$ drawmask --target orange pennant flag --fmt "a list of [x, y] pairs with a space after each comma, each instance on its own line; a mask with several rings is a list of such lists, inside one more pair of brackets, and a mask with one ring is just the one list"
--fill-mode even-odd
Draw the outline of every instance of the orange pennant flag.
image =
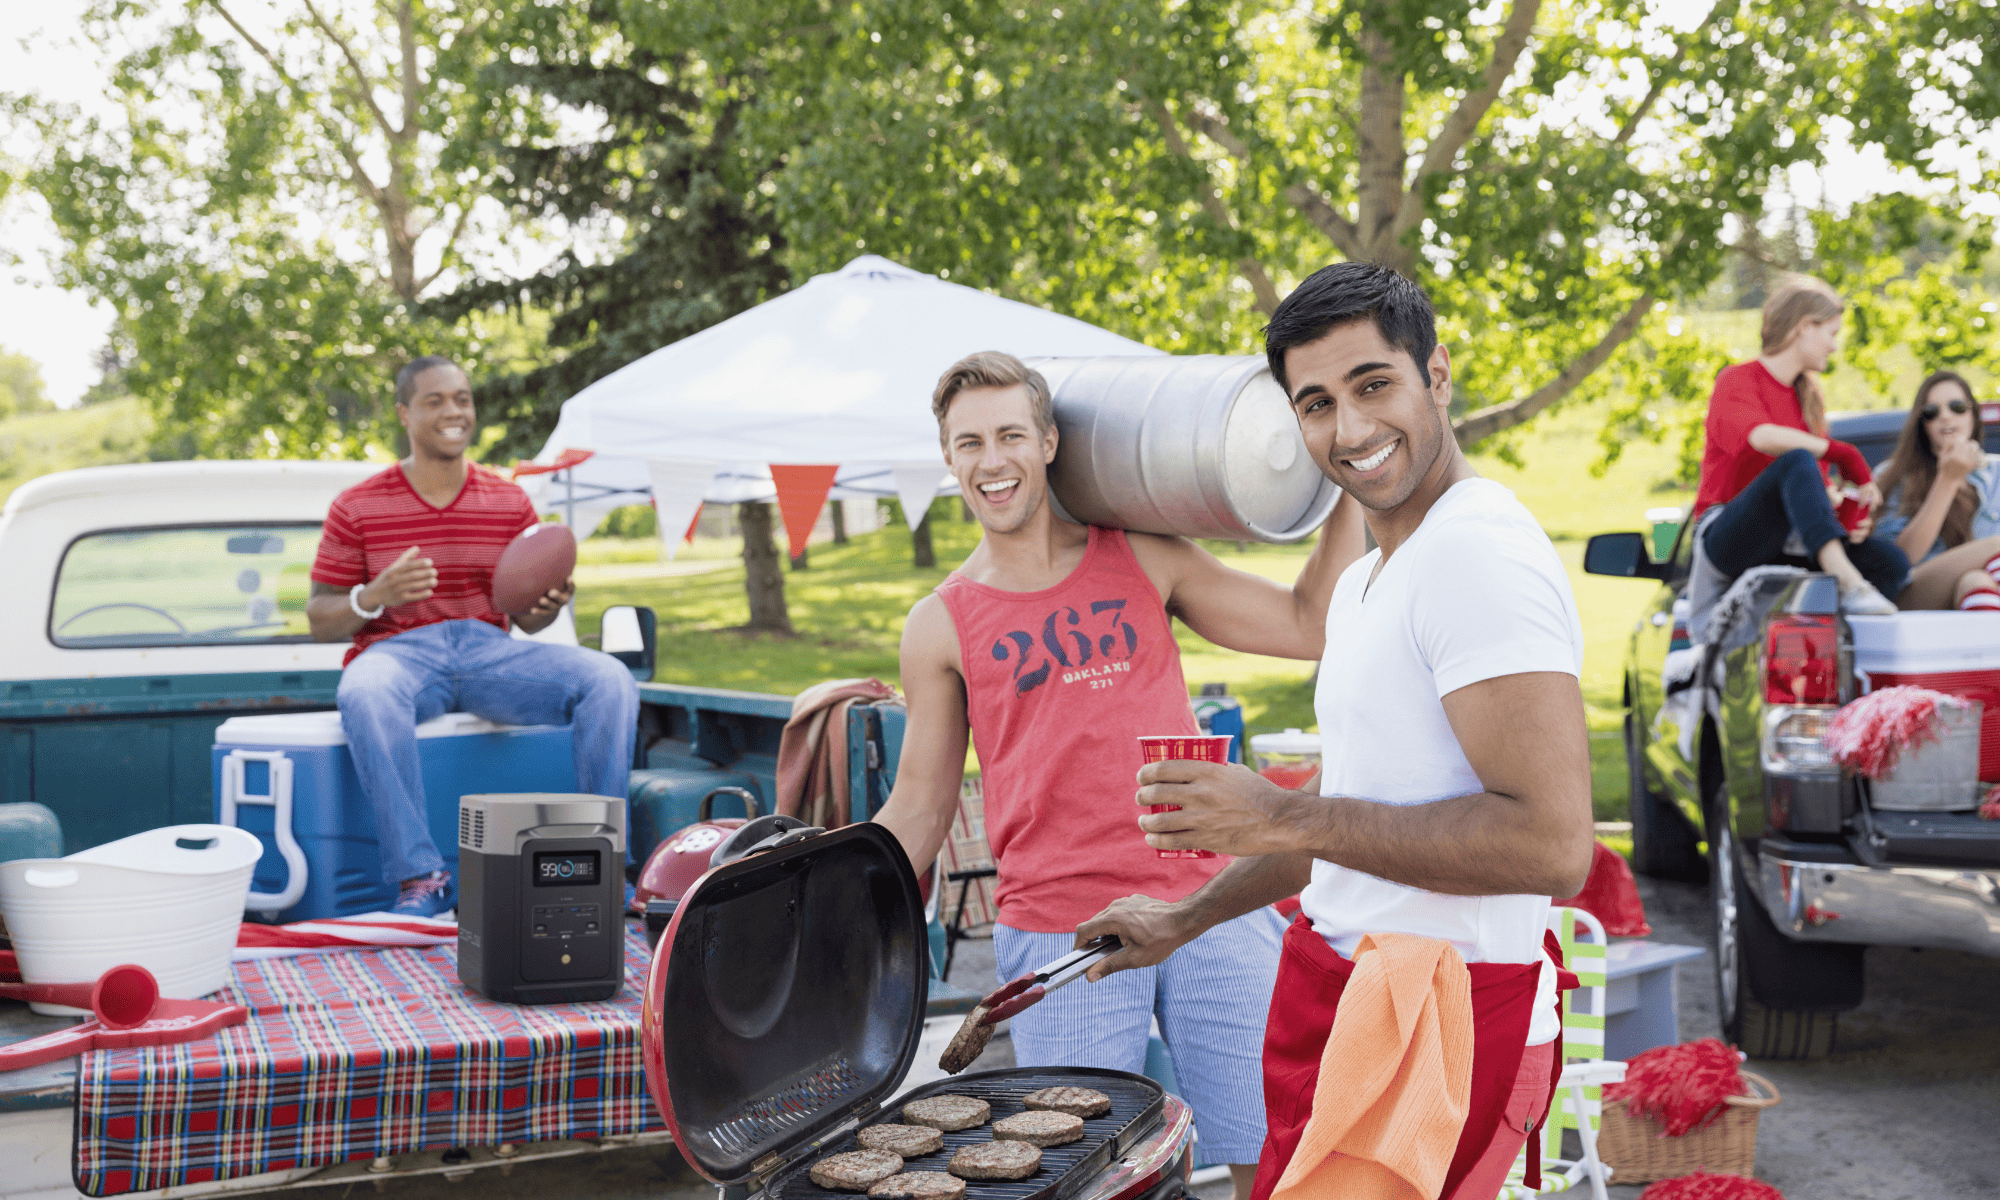
[[790, 556], [796, 560], [806, 549], [810, 534], [824, 505], [838, 469], [837, 465], [771, 464], [771, 470], [781, 513], [787, 534]]
[[700, 521], [702, 510], [698, 505], [684, 535], [684, 539], [687, 544], [693, 544], [695, 537], [696, 529]]

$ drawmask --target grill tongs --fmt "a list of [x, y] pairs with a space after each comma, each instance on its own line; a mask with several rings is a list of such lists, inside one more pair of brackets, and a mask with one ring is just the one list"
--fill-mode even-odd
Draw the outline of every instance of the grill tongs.
[[970, 1013], [940, 1057], [939, 1067], [951, 1074], [957, 1074], [971, 1064], [984, 1050], [994, 1035], [996, 1023], [1019, 1013], [1042, 999], [1048, 994], [1080, 978], [1095, 963], [1122, 948], [1122, 942], [1114, 935], [1104, 935], [1085, 946], [1007, 984], [983, 998]]
[[1122, 948], [1122, 942], [1114, 935], [1107, 934], [1031, 973], [1009, 982], [983, 999], [980, 1005], [987, 1010], [979, 1024], [990, 1026], [1019, 1013], [1042, 999], [1048, 994], [1082, 977], [1091, 966]]

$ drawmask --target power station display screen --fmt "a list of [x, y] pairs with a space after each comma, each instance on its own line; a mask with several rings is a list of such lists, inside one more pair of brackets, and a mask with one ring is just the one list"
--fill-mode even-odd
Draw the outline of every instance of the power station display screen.
[[535, 852], [532, 858], [534, 886], [588, 886], [598, 883], [600, 867], [600, 851]]

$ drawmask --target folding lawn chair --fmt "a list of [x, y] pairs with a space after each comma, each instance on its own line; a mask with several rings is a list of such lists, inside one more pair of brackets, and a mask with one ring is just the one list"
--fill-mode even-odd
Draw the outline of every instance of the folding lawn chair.
[[[1588, 1179], [1593, 1200], [1607, 1200], [1606, 1183], [1611, 1172], [1597, 1156], [1597, 1137], [1601, 1121], [1603, 1085], [1624, 1080], [1625, 1062], [1604, 1060], [1608, 939], [1600, 922], [1589, 913], [1574, 907], [1553, 907], [1548, 924], [1559, 940], [1568, 969], [1578, 977], [1579, 985], [1564, 1001], [1560, 1051], [1565, 1061], [1542, 1133], [1541, 1184], [1537, 1190], [1525, 1186], [1526, 1147], [1518, 1158], [1497, 1200], [1525, 1200], [1529, 1197], [1564, 1192]], [[1583, 1152], [1578, 1160], [1563, 1159], [1564, 1130], [1576, 1129]], [[1591, 941], [1579, 940], [1579, 932], [1589, 932]]]
[[975, 776], [964, 781], [957, 815], [941, 850], [946, 891], [955, 883], [959, 889], [945, 926], [947, 948], [940, 978], [948, 978], [956, 945], [975, 930], [991, 925], [998, 917], [994, 899], [996, 869], [987, 840], [980, 778]]

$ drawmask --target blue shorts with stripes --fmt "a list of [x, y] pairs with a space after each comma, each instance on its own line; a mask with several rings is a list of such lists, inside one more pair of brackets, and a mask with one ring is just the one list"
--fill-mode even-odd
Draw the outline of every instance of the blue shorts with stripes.
[[[1012, 1018], [1009, 1028], [1017, 1063], [1022, 1066], [1084, 1066], [1140, 1072], [1144, 1066], [1152, 1019], [1157, 1017], [1183, 1098], [1192, 1106], [1203, 1159], [1212, 1163], [1256, 1164], [1266, 1133], [1262, 1070], [1262, 1047], [1285, 923], [1268, 907], [1212, 928], [1156, 966], [1120, 972], [1097, 984], [1079, 980]], [[1073, 950], [1074, 934], [1027, 932], [996, 924], [993, 944], [1001, 983], [1031, 971]]]

